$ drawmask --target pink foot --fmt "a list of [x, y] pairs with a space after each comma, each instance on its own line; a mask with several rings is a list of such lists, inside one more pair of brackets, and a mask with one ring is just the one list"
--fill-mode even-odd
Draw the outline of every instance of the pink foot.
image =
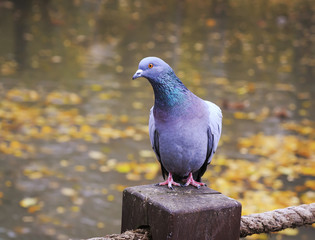
[[184, 186], [192, 185], [198, 188], [199, 190], [200, 186], [204, 186], [207, 184], [200, 182], [198, 182], [193, 179], [192, 173], [190, 173], [186, 182]]
[[169, 173], [168, 178], [167, 180], [158, 184], [158, 185], [162, 186], [164, 185], [168, 185], [168, 188], [173, 189], [172, 185], [177, 186], [182, 186], [178, 183], [176, 181], [175, 183], [172, 177], [172, 175], [173, 174]]

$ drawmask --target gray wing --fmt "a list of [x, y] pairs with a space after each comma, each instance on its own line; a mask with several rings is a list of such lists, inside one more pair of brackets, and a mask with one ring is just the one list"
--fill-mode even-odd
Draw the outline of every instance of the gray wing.
[[159, 134], [155, 126], [155, 121], [153, 111], [154, 106], [150, 109], [149, 126], [149, 133], [151, 144], [152, 147], [155, 153], [157, 158], [160, 163], [163, 177], [165, 180], [165, 178], [168, 174], [168, 173], [162, 164], [160, 156], [159, 147]]
[[154, 137], [156, 128], [155, 127], [155, 122], [153, 112], [153, 108], [154, 108], [153, 106], [150, 110], [149, 125], [149, 133], [151, 144], [152, 147], [155, 152], [154, 147]]
[[207, 101], [205, 101], [206, 104], [208, 108], [209, 116], [207, 133], [208, 137], [207, 149], [207, 153], [205, 161], [201, 168], [196, 172], [194, 174], [194, 179], [199, 182], [201, 181], [201, 178], [205, 172], [207, 168], [207, 165], [211, 162], [213, 155], [216, 151], [221, 134], [222, 126], [222, 114], [221, 110], [218, 106], [211, 102]]
[[221, 134], [222, 128], [222, 113], [220, 108], [215, 104], [211, 102], [207, 101], [205, 101], [208, 107], [209, 113], [208, 134], [208, 145], [207, 164], [211, 162], [213, 154], [215, 153], [218, 145]]

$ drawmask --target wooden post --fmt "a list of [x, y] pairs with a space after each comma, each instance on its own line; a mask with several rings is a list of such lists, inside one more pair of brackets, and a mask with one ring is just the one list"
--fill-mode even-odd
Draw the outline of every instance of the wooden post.
[[196, 188], [191, 186], [185, 187], [175, 187], [173, 191], [164, 186], [145, 185], [126, 188], [123, 193], [122, 220], [121, 232], [129, 230], [149, 225], [153, 240], [162, 240], [166, 239], [181, 240], [238, 240], [240, 235], [241, 204], [235, 200], [207, 187]]

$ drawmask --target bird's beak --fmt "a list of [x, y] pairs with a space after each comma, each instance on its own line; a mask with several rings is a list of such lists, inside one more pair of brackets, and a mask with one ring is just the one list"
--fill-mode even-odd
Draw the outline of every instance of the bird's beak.
[[142, 77], [142, 74], [143, 70], [139, 69], [138, 69], [135, 74], [134, 74], [132, 78], [133, 80], [137, 78]]

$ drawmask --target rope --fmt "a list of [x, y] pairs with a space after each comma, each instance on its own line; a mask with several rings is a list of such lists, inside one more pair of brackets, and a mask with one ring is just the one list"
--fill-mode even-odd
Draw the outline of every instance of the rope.
[[287, 228], [294, 228], [315, 223], [315, 202], [307, 205], [306, 204], [298, 206], [285, 208], [267, 212], [242, 216], [241, 218], [240, 233], [240, 237], [243, 237], [254, 234], [265, 233], [280, 231]]
[[150, 240], [151, 238], [149, 231], [149, 229], [135, 229], [137, 230], [133, 230], [127, 231], [121, 234], [114, 234], [108, 235], [104, 237], [99, 237], [87, 239], [88, 240]]
[[[298, 206], [290, 207], [262, 213], [241, 216], [240, 233], [241, 238], [245, 237], [249, 235], [274, 232], [283, 230], [287, 228], [294, 228], [315, 223], [315, 203], [311, 203]], [[108, 235], [104, 237], [86, 239], [89, 240], [146, 240], [152, 239], [150, 237], [149, 229], [137, 229], [135, 230], [127, 231], [121, 234], [116, 234]]]

